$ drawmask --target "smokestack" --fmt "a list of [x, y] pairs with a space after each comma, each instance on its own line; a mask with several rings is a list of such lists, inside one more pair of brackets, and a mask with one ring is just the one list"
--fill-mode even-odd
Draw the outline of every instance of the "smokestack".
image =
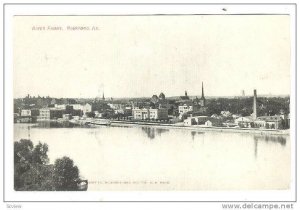
[[257, 99], [257, 94], [256, 89], [254, 89], [254, 93], [253, 104], [253, 119], [256, 119], [257, 117], [257, 110], [256, 105], [257, 101], [256, 103]]
[[202, 97], [200, 98], [204, 98], [204, 94], [203, 81], [202, 83]]

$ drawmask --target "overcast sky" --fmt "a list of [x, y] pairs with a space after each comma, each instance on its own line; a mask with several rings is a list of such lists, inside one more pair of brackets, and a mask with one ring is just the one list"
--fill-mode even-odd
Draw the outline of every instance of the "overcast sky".
[[[240, 95], [243, 89], [249, 96], [255, 87], [259, 94], [290, 94], [290, 16], [224, 15], [196, 15], [190, 16], [67, 16], [50, 17], [18, 16], [14, 18], [14, 97], [23, 97], [28, 94], [37, 96], [68, 97], [94, 97], [102, 95], [103, 90], [106, 97], [147, 97], [164, 92], [166, 96], [183, 95], [186, 89], [189, 95], [201, 95], [201, 82], [204, 81], [205, 95], [210, 96], [229, 96]], [[40, 31], [32, 30], [32, 26], [61, 26], [64, 30], [60, 31], [46, 30]], [[66, 26], [79, 26], [98, 27], [99, 30], [69, 31]]]

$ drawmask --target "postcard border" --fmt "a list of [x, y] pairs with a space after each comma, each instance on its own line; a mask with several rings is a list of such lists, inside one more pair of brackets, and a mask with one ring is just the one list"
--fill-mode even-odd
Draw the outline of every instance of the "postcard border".
[[[190, 202], [209, 203], [242, 202], [246, 203], [253, 202], [293, 202], [293, 203], [297, 202], [297, 3], [3, 3], [3, 202], [6, 203], [42, 203], [46, 202], [55, 203], [59, 203], [61, 202], [66, 203], [81, 202], [79, 203], [104, 202]], [[293, 5], [295, 9], [295, 140], [295, 200], [291, 201], [238, 201], [11, 201], [5, 200], [5, 172], [4, 174], [5, 166], [5, 116], [5, 55], [5, 7], [8, 5], [112, 5], [110, 6], [119, 5]], [[237, 14], [227, 14], [230, 15], [239, 15]], [[63, 16], [70, 16], [68, 15], [60, 15]], [[84, 16], [83, 14], [78, 16]], [[207, 14], [210, 15], [215, 15], [213, 14]], [[259, 13], [255, 15], [260, 15]], [[50, 14], [46, 16], [51, 16]], [[128, 16], [127, 14], [123, 16]]]

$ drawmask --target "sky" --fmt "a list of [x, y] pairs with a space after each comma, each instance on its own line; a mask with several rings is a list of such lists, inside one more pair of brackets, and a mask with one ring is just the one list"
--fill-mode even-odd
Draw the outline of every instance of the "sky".
[[[36, 96], [67, 97], [84, 97], [89, 98], [100, 97], [104, 91], [105, 97], [148, 97], [163, 92], [167, 97], [172, 96], [184, 95], [185, 90], [191, 95], [201, 95], [201, 83], [204, 82], [204, 91], [206, 96], [240, 96], [243, 89], [247, 95], [253, 94], [253, 89], [257, 89], [258, 95], [262, 94], [283, 95], [290, 94], [290, 17], [286, 15], [183, 15], [177, 16], [166, 15], [162, 16], [14, 16], [14, 22], [13, 41], [14, 97], [23, 97], [28, 94]], [[90, 27], [98, 30], [68, 30], [68, 26], [73, 27]], [[48, 30], [49, 27], [62, 27], [62, 30]], [[45, 30], [33, 30], [33, 27], [45, 27]]]

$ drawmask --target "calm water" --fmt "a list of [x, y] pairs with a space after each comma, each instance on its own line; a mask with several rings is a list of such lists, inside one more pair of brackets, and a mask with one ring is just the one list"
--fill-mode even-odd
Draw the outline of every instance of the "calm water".
[[[240, 133], [204, 132], [206, 133], [180, 129], [164, 129], [144, 127], [121, 127], [75, 128], [55, 128], [31, 126], [30, 131], [31, 140], [36, 144], [40, 141], [49, 145], [49, 157], [51, 163], [63, 156], [69, 156], [79, 168], [81, 177], [89, 180], [89, 190], [211, 190], [258, 189], [289, 189], [290, 175], [290, 136], [277, 136]], [[28, 124], [14, 124], [14, 135], [15, 141], [28, 137]]]

